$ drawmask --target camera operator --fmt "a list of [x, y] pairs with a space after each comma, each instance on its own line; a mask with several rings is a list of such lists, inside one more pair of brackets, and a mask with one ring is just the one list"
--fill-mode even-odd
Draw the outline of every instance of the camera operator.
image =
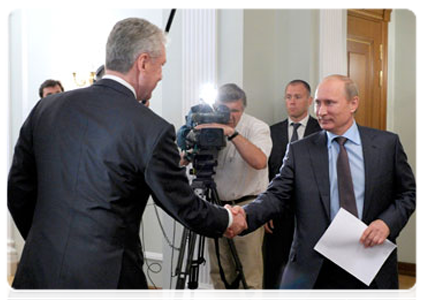
[[[243, 205], [252, 201], [257, 195], [266, 190], [268, 183], [268, 173], [267, 162], [272, 146], [269, 126], [264, 122], [245, 113], [246, 101], [246, 96], [244, 91], [234, 84], [225, 84], [219, 88], [215, 106], [222, 104], [230, 109], [230, 120], [228, 124], [220, 124], [216, 123], [199, 125], [195, 129], [210, 128], [222, 128], [228, 139], [228, 143], [226, 147], [219, 151], [215, 179], [218, 193], [222, 204]], [[241, 262], [248, 287], [261, 290], [263, 277], [262, 244], [265, 229], [261, 229], [243, 237], [234, 237], [234, 243]], [[223, 239], [219, 239], [219, 251], [221, 263], [227, 281], [231, 283], [235, 281], [236, 275], [235, 264], [227, 243]], [[220, 277], [215, 248], [215, 241], [209, 238], [208, 245], [211, 269], [211, 278], [216, 289], [226, 288]]]

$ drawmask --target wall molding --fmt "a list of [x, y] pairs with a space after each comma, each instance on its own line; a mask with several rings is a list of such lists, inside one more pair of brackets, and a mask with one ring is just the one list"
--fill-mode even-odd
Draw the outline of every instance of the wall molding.
[[148, 260], [149, 260], [157, 262], [163, 262], [163, 254], [161, 253], [146, 251], [145, 251], [144, 255], [147, 261]]

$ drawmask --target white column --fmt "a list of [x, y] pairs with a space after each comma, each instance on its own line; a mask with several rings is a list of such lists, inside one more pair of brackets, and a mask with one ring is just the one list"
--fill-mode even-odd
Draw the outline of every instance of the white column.
[[[5, 131], [1, 130], [6, 134], [4, 139], [5, 143], [4, 147], [5, 153], [1, 155], [4, 157], [4, 173], [6, 178], [9, 171], [10, 161], [10, 112], [10, 97], [9, 80], [10, 76], [9, 57], [9, 28], [10, 10], [6, 8], [3, 12], [5, 16], [2, 26], [2, 39], [5, 43], [3, 49], [4, 53], [2, 57], [2, 61], [4, 73], [2, 74], [5, 78], [0, 80], [1, 87], [0, 90], [4, 90], [4, 110], [2, 109], [4, 117], [3, 125], [5, 126]], [[5, 197], [6, 193], [2, 191], [3, 204], [2, 207], [6, 208], [5, 215], [5, 258], [5, 273], [7, 277], [15, 274], [18, 261], [18, 254], [16, 250], [13, 231], [14, 225], [9, 212], [6, 207], [5, 202], [6, 202]], [[6, 180], [2, 180], [2, 185], [6, 183]]]
[[182, 100], [183, 101], [182, 110], [184, 116], [187, 114], [191, 106], [199, 103], [199, 97], [200, 89], [203, 84], [209, 83], [215, 85], [217, 72], [216, 68], [217, 64], [216, 25], [216, 10], [212, 9], [190, 9], [186, 10], [182, 10]]
[[347, 14], [346, 10], [328, 9], [322, 9], [320, 12], [320, 45], [319, 49], [320, 53], [320, 67], [319, 74], [320, 80], [326, 76], [333, 74], [338, 74], [347, 75]]
[[[199, 103], [200, 88], [205, 84], [211, 84], [216, 86], [217, 70], [217, 12], [213, 9], [192, 10], [182, 10], [182, 102], [182, 112], [184, 116], [188, 113], [190, 107]], [[201, 265], [199, 271], [199, 284], [200, 288], [212, 288], [209, 273], [207, 246], [205, 246], [204, 256], [207, 262], [205, 265]]]

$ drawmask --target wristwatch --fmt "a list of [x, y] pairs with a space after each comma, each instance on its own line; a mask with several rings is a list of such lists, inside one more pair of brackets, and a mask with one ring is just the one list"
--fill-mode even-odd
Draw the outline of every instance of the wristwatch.
[[236, 129], [232, 135], [228, 137], [228, 141], [230, 141], [235, 138], [235, 137], [239, 135], [239, 132], [237, 132]]

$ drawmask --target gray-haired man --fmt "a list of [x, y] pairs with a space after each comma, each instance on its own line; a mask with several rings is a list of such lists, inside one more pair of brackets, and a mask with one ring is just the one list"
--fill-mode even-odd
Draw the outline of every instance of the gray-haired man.
[[50, 96], [37, 104], [23, 126], [16, 147], [8, 183], [8, 207], [19, 230], [26, 242], [13, 285], [14, 288], [33, 289], [39, 288], [82, 289], [148, 288], [142, 269], [143, 259], [139, 234], [140, 222], [150, 194], [161, 208], [189, 229], [209, 237], [220, 237], [232, 223], [231, 231], [246, 227], [244, 216], [210, 204], [195, 196], [179, 163], [179, 154], [174, 141], [176, 136], [172, 126], [138, 101], [150, 99], [154, 89], [162, 77], [162, 67], [166, 61], [164, 33], [156, 26], [142, 19], [130, 18], [117, 23], [109, 36], [106, 48], [106, 75], [90, 87]]

